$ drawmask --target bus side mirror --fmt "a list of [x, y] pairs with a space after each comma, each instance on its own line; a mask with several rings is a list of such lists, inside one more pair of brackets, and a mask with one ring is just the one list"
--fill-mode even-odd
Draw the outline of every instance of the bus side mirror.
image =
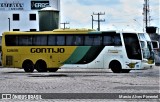
[[155, 50], [159, 49], [159, 42], [157, 41], [152, 41], [153, 49]]

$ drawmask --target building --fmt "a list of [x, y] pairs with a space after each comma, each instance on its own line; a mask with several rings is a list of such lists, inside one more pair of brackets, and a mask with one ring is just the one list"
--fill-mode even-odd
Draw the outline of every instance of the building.
[[39, 31], [39, 20], [38, 11], [45, 7], [50, 6], [54, 8], [59, 11], [60, 11], [60, 0], [0, 0], [0, 15], [1, 13], [0, 20], [0, 24], [1, 22], [0, 29], [0, 36], [3, 32], [8, 31]]

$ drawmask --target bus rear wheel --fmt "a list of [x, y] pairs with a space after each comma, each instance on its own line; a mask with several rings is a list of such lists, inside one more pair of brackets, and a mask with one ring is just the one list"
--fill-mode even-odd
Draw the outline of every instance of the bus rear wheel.
[[49, 68], [48, 71], [50, 72], [54, 72], [58, 71], [59, 68]]
[[22, 66], [25, 72], [33, 72], [34, 70], [34, 65], [32, 61], [28, 60], [27, 60], [25, 61], [24, 61]]
[[46, 62], [42, 60], [38, 60], [35, 65], [35, 69], [39, 72], [47, 72], [47, 67]]
[[120, 63], [121, 62], [116, 61], [112, 61], [109, 66], [109, 69], [110, 67], [114, 74], [115, 73], [121, 73], [122, 69], [122, 67]]

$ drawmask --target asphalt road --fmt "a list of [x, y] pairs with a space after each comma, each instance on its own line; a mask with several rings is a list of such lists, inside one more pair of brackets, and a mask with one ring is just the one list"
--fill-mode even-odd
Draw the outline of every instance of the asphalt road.
[[[56, 98], [58, 99], [62, 98], [66, 98], [68, 93], [70, 93], [70, 95], [75, 95], [74, 97], [70, 97], [72, 98], [76, 97], [76, 99], [82, 99], [87, 97], [86, 95], [91, 98], [96, 99], [96, 98], [101, 99], [102, 102], [107, 102], [103, 98], [105, 99], [105, 96], [101, 96], [106, 94], [106, 99], [111, 97], [108, 101], [112, 101], [112, 96], [115, 92], [115, 95], [122, 93], [123, 96], [123, 94], [128, 96], [132, 93], [135, 93], [135, 95], [146, 93], [153, 95], [159, 95], [158, 93], [160, 93], [160, 67], [157, 66], [153, 68], [146, 70], [134, 70], [129, 73], [119, 73], [121, 74], [112, 73], [111, 70], [107, 69], [61, 69], [59, 70], [55, 73], [39, 73], [35, 71], [34, 73], [26, 73], [22, 70], [24, 69], [4, 68], [0, 68], [0, 93], [34, 93], [38, 94], [47, 93], [52, 93], [55, 98], [55, 93], [59, 93], [60, 97]], [[118, 95], [119, 98], [129, 98], [125, 101], [127, 101], [131, 100], [131, 97], [123, 97]], [[155, 100], [153, 101], [158, 101], [160, 96], [158, 96], [158, 98], [155, 96]], [[148, 98], [147, 101], [150, 101], [150, 98]], [[64, 94], [66, 97], [63, 97]], [[77, 96], [80, 95], [81, 97]], [[115, 97], [117, 99], [116, 95]], [[135, 98], [138, 99], [138, 97]], [[68, 102], [70, 102], [69, 99]], [[76, 93], [81, 93], [79, 94]], [[86, 101], [81, 101], [84, 102]]]

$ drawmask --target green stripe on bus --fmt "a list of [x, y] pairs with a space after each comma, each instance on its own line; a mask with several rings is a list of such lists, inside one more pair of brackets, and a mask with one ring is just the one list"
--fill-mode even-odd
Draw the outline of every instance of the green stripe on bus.
[[91, 47], [89, 46], [80, 46], [76, 48], [76, 49], [70, 57], [64, 62], [62, 63], [65, 64], [74, 64], [78, 62], [84, 57]]
[[77, 64], [87, 64], [91, 62], [96, 59], [101, 52], [104, 48], [106, 46], [92, 46], [81, 60], [76, 63]]

